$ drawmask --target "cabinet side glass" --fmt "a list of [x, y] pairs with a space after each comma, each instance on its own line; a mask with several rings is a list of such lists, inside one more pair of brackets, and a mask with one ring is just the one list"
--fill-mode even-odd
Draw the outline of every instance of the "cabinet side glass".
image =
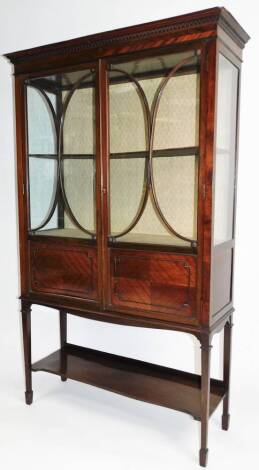
[[215, 173], [214, 208], [214, 227], [213, 232], [214, 245], [218, 245], [233, 239], [234, 213], [234, 199], [236, 171], [236, 149], [238, 86], [239, 69], [224, 56], [219, 53], [218, 74], [217, 107], [216, 142]]

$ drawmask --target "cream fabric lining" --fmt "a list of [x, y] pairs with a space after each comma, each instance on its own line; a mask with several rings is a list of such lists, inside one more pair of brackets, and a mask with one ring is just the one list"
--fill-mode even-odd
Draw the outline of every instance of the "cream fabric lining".
[[[196, 239], [197, 201], [197, 185], [198, 165], [196, 156], [186, 156], [182, 157], [153, 158], [154, 176], [157, 195], [161, 208], [167, 220], [180, 234], [192, 239]], [[154, 143], [154, 149], [176, 148], [197, 146], [198, 141], [199, 87], [199, 76], [195, 74], [173, 77], [168, 84], [161, 100], [157, 118]], [[142, 106], [133, 84], [110, 85], [110, 140], [111, 152], [143, 151], [147, 149], [147, 139]], [[113, 233], [119, 232], [128, 226], [136, 213], [139, 205], [143, 186], [144, 170], [144, 159], [133, 159], [110, 160], [111, 215], [111, 229]], [[141, 219], [133, 230], [132, 234], [168, 235], [166, 228], [162, 225], [149, 201]], [[153, 98], [161, 79], [157, 78], [140, 81], [151, 106]]]
[[[182, 235], [192, 239], [196, 239], [197, 199], [197, 180], [198, 170], [197, 159], [194, 155], [178, 157], [159, 157], [153, 159], [155, 184], [159, 203], [168, 222]], [[199, 74], [189, 74], [174, 77], [169, 82], [162, 97], [157, 119], [154, 143], [154, 149], [189, 147], [198, 146], [199, 100]], [[143, 151], [147, 149], [147, 138], [142, 105], [134, 86], [130, 83], [110, 85], [110, 153]], [[110, 159], [110, 188], [111, 232], [116, 233], [127, 227], [136, 213], [142, 195], [144, 174], [144, 158], [135, 158], [131, 159]], [[94, 90], [90, 88], [76, 90], [68, 107], [64, 125], [64, 154], [95, 154], [95, 135]], [[81, 225], [91, 230], [95, 230], [94, 184], [95, 170], [95, 160], [67, 160], [64, 165], [66, 193], [70, 206]], [[158, 218], [149, 200], [147, 206], [141, 219], [132, 232], [133, 238], [147, 234], [158, 238], [169, 234]], [[140, 84], [145, 91], [150, 107], [161, 78], [140, 80]], [[65, 214], [65, 228], [72, 228], [75, 226]]]

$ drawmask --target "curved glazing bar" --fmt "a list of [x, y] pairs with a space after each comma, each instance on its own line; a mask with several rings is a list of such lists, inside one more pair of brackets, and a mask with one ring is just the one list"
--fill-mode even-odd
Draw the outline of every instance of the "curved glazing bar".
[[[136, 214], [130, 224], [122, 231], [116, 234], [111, 236], [112, 240], [123, 236], [127, 234], [136, 226], [142, 215], [145, 209], [147, 203], [149, 191], [149, 182], [150, 178], [149, 173], [149, 168], [148, 155], [145, 159], [144, 182], [141, 200]], [[135, 77], [123, 70], [114, 67], [111, 71], [123, 74], [135, 85], [142, 104], [148, 132], [147, 133], [148, 139], [148, 143], [150, 138], [151, 122], [151, 118], [150, 111], [147, 99], [145, 93], [143, 89]]]
[[[52, 217], [56, 209], [58, 201], [59, 187], [59, 164], [57, 160], [55, 175], [55, 181], [53, 187], [53, 196], [46, 216], [40, 224], [35, 227], [31, 227], [31, 231], [34, 232], [40, 230], [48, 224]], [[28, 87], [36, 89], [40, 94], [43, 98], [48, 107], [53, 120], [56, 136], [56, 142], [58, 142], [58, 121], [56, 113], [52, 103], [46, 92], [37, 85], [30, 83]]]
[[73, 86], [67, 95], [64, 102], [61, 115], [59, 127], [58, 155], [59, 178], [59, 182], [62, 196], [64, 202], [65, 210], [67, 214], [73, 223], [83, 232], [89, 235], [93, 238], [97, 237], [96, 236], [95, 232], [87, 229], [80, 224], [77, 219], [72, 210], [67, 198], [65, 189], [64, 180], [64, 164], [63, 166], [64, 159], [62, 154], [63, 142], [63, 132], [66, 113], [69, 104], [75, 91], [79, 88], [81, 84], [85, 79], [90, 77], [94, 73], [91, 71], [82, 76]]
[[[63, 102], [59, 100], [59, 105], [56, 110], [55, 107], [45, 88], [46, 84], [49, 86], [50, 82], [47, 84], [47, 80], [42, 81], [42, 83], [33, 83], [33, 81], [28, 82], [27, 86], [35, 89], [42, 96], [48, 112], [51, 116], [53, 121], [53, 128], [55, 139], [54, 148], [49, 152], [38, 152], [30, 153], [30, 149], [28, 152], [30, 157], [46, 158], [46, 161], [50, 161], [49, 158], [54, 160], [55, 171], [53, 188], [53, 192], [47, 212], [47, 213], [43, 220], [34, 227], [30, 227], [31, 232], [34, 233], [45, 228], [52, 218], [57, 208], [58, 211], [61, 206], [61, 214], [66, 214], [71, 221], [80, 231], [94, 238], [96, 237], [94, 231], [89, 230], [80, 224], [71, 207], [66, 194], [64, 180], [64, 161], [67, 155], [63, 155], [63, 142], [64, 122], [68, 106], [76, 90], [84, 85], [83, 81], [92, 76], [95, 71], [89, 70], [85, 73], [72, 85], [72, 83], [65, 75], [63, 78], [70, 88]], [[62, 88], [59, 83], [59, 99]], [[53, 82], [53, 91], [55, 86], [54, 81]], [[56, 86], [54, 93], [56, 93]]]
[[151, 124], [149, 154], [150, 183], [150, 192], [155, 209], [161, 221], [168, 231], [178, 238], [191, 243], [196, 241], [180, 234], [169, 224], [164, 215], [159, 204], [156, 193], [154, 181], [153, 168], [152, 160], [153, 156], [153, 149], [155, 130], [156, 119], [159, 106], [164, 90], [169, 81], [177, 72], [180, 68], [192, 61], [195, 56], [192, 56], [181, 61], [169, 72], [167, 76], [163, 79], [158, 88], [152, 105]]
[[49, 97], [45, 91], [37, 85], [32, 83], [31, 83], [27, 86], [36, 89], [43, 97], [47, 103], [52, 116], [53, 120], [55, 126], [56, 134], [58, 134], [58, 121], [56, 113], [53, 105]]

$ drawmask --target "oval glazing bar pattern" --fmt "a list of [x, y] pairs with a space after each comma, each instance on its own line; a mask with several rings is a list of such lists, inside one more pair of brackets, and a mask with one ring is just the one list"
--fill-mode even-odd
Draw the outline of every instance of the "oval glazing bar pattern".
[[[96, 235], [95, 231], [87, 229], [79, 222], [70, 205], [66, 193], [64, 181], [64, 160], [66, 156], [63, 152], [64, 126], [67, 109], [72, 98], [75, 93], [82, 85], [85, 80], [92, 77], [91, 83], [94, 83], [95, 70], [89, 70], [73, 84], [64, 76], [63, 79], [66, 83], [66, 87], [69, 91], [61, 105], [61, 109], [59, 111], [55, 109], [46, 91], [37, 84], [34, 84], [32, 79], [28, 82], [27, 87], [37, 90], [43, 98], [53, 122], [54, 126], [56, 146], [56, 153], [53, 155], [45, 155], [44, 158], [53, 158], [56, 162], [55, 180], [52, 199], [46, 216], [41, 223], [34, 227], [30, 227], [31, 232], [34, 233], [44, 228], [49, 223], [57, 208], [60, 199], [64, 210], [64, 211], [74, 225], [82, 232], [89, 235], [94, 239]], [[27, 148], [29, 147], [29, 143], [27, 141]]]
[[127, 234], [137, 225], [143, 214], [147, 204], [148, 198], [150, 197], [154, 209], [159, 219], [162, 224], [170, 234], [192, 245], [196, 245], [197, 240], [187, 237], [176, 231], [172, 225], [168, 222], [158, 201], [155, 185], [153, 168], [154, 142], [157, 115], [162, 96], [167, 85], [171, 78], [173, 78], [182, 67], [190, 65], [193, 61], [199, 55], [199, 51], [195, 51], [192, 55], [180, 61], [164, 76], [157, 89], [151, 104], [150, 106], [144, 90], [136, 77], [126, 71], [116, 67], [112, 67], [109, 71], [123, 74], [131, 82], [135, 85], [137, 92], [142, 104], [147, 130], [147, 150], [145, 160], [144, 182], [141, 200], [135, 216], [128, 226], [123, 230], [118, 233], [110, 233], [109, 237], [111, 241], [120, 238]]

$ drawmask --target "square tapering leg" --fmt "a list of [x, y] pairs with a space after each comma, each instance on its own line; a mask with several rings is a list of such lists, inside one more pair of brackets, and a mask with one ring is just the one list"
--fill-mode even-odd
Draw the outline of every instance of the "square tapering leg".
[[229, 428], [230, 415], [229, 412], [229, 404], [230, 382], [231, 360], [231, 353], [232, 331], [233, 324], [232, 322], [232, 318], [231, 316], [225, 325], [224, 330], [224, 347], [223, 370], [223, 378], [225, 387], [227, 391], [223, 401], [222, 430], [228, 430]]
[[210, 398], [210, 365], [211, 345], [210, 343], [211, 339], [209, 334], [205, 334], [201, 339], [201, 363], [202, 367], [201, 378], [201, 445], [199, 457], [200, 465], [205, 468], [207, 464], [208, 454], [208, 426], [209, 420]]
[[31, 304], [27, 302], [22, 301], [21, 307], [22, 319], [23, 341], [24, 354], [25, 376], [26, 387], [25, 396], [25, 400], [28, 405], [32, 404], [33, 400], [32, 382], [31, 361]]
[[[60, 310], [60, 340], [61, 350], [64, 348], [67, 342], [67, 312]], [[64, 354], [62, 355], [61, 368], [62, 368], [61, 381], [66, 381], [67, 379], [66, 372], [67, 374], [67, 368], [66, 355]]]

